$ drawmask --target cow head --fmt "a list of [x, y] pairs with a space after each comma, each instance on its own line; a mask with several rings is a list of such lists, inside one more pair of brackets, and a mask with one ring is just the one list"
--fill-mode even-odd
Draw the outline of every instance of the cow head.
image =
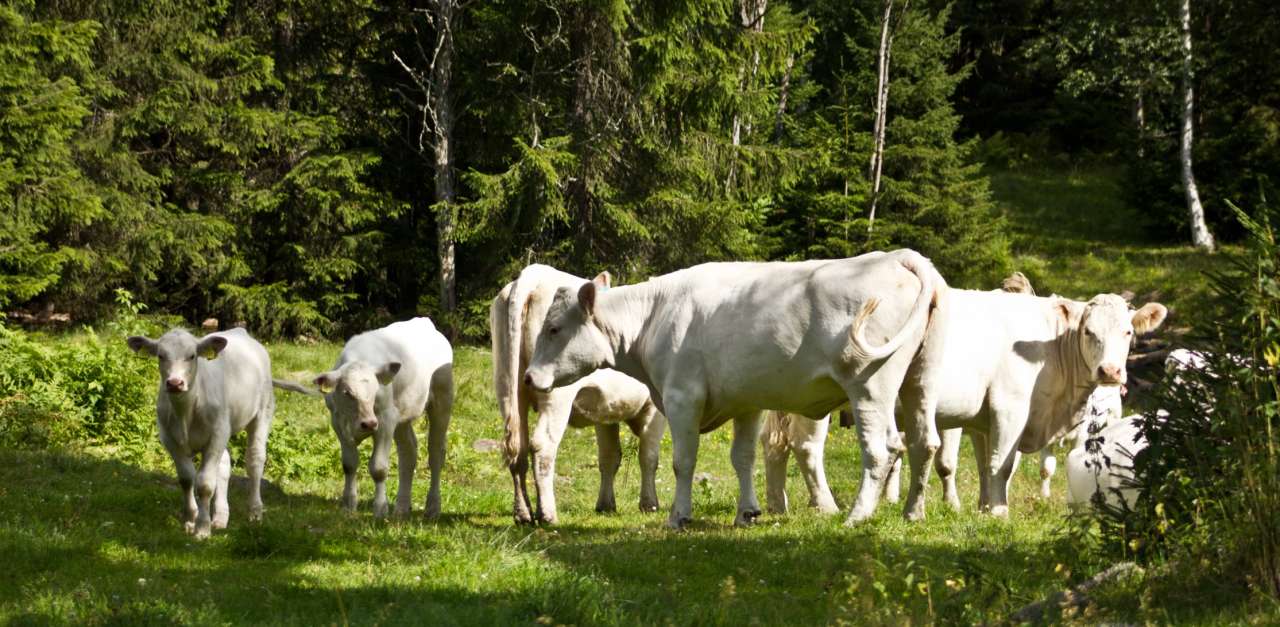
[[375, 409], [376, 397], [381, 387], [392, 383], [401, 368], [400, 362], [389, 362], [376, 367], [361, 361], [354, 361], [344, 364], [336, 369], [318, 375], [313, 381], [320, 390], [326, 393], [326, 403], [333, 415], [335, 423], [351, 425], [358, 432], [371, 433], [378, 428], [378, 419]]
[[132, 336], [126, 339], [128, 346], [136, 353], [145, 353], [158, 358], [159, 362], [161, 382], [165, 391], [172, 395], [182, 395], [189, 391], [196, 377], [199, 357], [212, 360], [227, 346], [227, 338], [214, 334], [197, 340], [190, 332], [180, 329], [173, 329], [156, 340], [141, 336]]
[[1163, 322], [1167, 314], [1167, 309], [1159, 303], [1149, 303], [1136, 310], [1131, 309], [1122, 297], [1111, 294], [1100, 294], [1087, 302], [1079, 319], [1078, 334], [1080, 357], [1084, 366], [1088, 370], [1091, 381], [1100, 385], [1123, 385], [1127, 379], [1126, 365], [1129, 350], [1135, 334], [1143, 334], [1158, 328]]
[[533, 357], [525, 374], [524, 383], [535, 390], [543, 392], [572, 383], [598, 369], [609, 365], [613, 358], [613, 351], [607, 339], [596, 323], [596, 303], [598, 294], [608, 288], [608, 274], [602, 274], [576, 290], [564, 286], [557, 290], [536, 341]]

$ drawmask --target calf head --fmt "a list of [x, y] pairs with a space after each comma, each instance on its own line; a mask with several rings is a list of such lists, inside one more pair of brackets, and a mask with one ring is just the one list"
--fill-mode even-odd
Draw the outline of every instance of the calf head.
[[376, 398], [381, 387], [392, 383], [401, 367], [400, 362], [389, 362], [376, 367], [361, 361], [354, 361], [344, 364], [336, 369], [318, 375], [313, 381], [320, 390], [326, 393], [326, 404], [333, 413], [336, 422], [348, 424], [360, 432], [372, 432], [378, 428], [378, 419], [375, 409]]
[[1090, 374], [1090, 380], [1100, 385], [1123, 385], [1127, 379], [1126, 364], [1129, 351], [1135, 334], [1143, 334], [1158, 328], [1163, 322], [1167, 314], [1167, 309], [1159, 303], [1149, 303], [1136, 310], [1131, 309], [1126, 301], [1120, 296], [1111, 294], [1100, 294], [1087, 302], [1079, 319], [1078, 334], [1080, 358]]
[[596, 302], [599, 293], [607, 288], [607, 275], [602, 275], [576, 289], [562, 287], [557, 290], [536, 341], [534, 353], [524, 377], [524, 383], [535, 390], [543, 392], [572, 383], [602, 367], [610, 365], [613, 359], [613, 351], [607, 339], [597, 324]]
[[132, 336], [126, 339], [128, 346], [136, 353], [145, 353], [158, 358], [161, 381], [165, 391], [172, 395], [183, 395], [190, 390], [197, 373], [199, 357], [210, 360], [214, 359], [228, 345], [225, 337], [213, 335], [198, 339], [183, 329], [173, 329], [156, 340], [141, 336]]

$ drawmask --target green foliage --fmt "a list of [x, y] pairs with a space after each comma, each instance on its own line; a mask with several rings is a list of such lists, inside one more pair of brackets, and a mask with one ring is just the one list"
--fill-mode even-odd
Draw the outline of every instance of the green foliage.
[[1163, 555], [1179, 562], [1199, 564], [1197, 581], [1233, 582], [1239, 589], [1272, 595], [1280, 594], [1280, 462], [1280, 388], [1275, 371], [1280, 362], [1280, 285], [1276, 279], [1280, 263], [1280, 247], [1272, 225], [1280, 213], [1265, 204], [1252, 217], [1236, 208], [1237, 217], [1251, 236], [1247, 254], [1233, 261], [1229, 270], [1213, 275], [1217, 298], [1211, 313], [1196, 320], [1198, 347], [1206, 362], [1205, 367], [1168, 373], [1156, 396], [1168, 416], [1147, 415], [1143, 429], [1151, 445], [1134, 461], [1140, 495], [1136, 512], [1110, 524], [1108, 531], [1128, 548], [1146, 556]]

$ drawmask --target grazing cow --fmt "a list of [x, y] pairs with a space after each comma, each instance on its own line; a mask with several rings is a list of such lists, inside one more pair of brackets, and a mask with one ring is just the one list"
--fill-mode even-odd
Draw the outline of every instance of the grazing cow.
[[[506, 285], [492, 303], [490, 320], [493, 351], [495, 389], [505, 429], [504, 451], [514, 487], [513, 514], [517, 523], [529, 523], [536, 519], [553, 524], [559, 519], [554, 492], [555, 465], [558, 447], [568, 427], [595, 426], [601, 482], [596, 507], [598, 512], [615, 511], [614, 480], [621, 458], [618, 423], [625, 423], [640, 440], [641, 489], [638, 508], [645, 512], [657, 511], [656, 470], [666, 421], [651, 400], [647, 386], [617, 371], [601, 369], [574, 383], [542, 393], [520, 383], [520, 374], [532, 356], [534, 344], [557, 288], [564, 287], [577, 288], [587, 281], [542, 264], [528, 265], [516, 280]], [[525, 483], [530, 447], [533, 453], [537, 509], [533, 514]], [[593, 280], [600, 289], [609, 288], [609, 273], [602, 273]], [[527, 418], [530, 407], [539, 417], [531, 437]]]
[[[1102, 294], [1087, 302], [993, 291], [952, 290], [948, 293], [948, 328], [937, 378], [945, 384], [934, 392], [939, 430], [962, 427], [971, 432], [981, 477], [980, 507], [998, 516], [1007, 515], [1007, 489], [1020, 452], [1028, 453], [1040, 450], [1069, 429], [1097, 385], [1121, 386], [1126, 380], [1125, 362], [1133, 335], [1151, 332], [1163, 322], [1167, 312], [1161, 304], [1151, 302], [1134, 312], [1120, 296]], [[948, 486], [948, 502], [959, 504], [954, 495], [954, 457], [950, 469], [938, 468]], [[912, 397], [921, 393], [912, 389], [910, 376], [903, 388], [904, 405], [910, 406]], [[938, 456], [942, 467], [947, 460], [945, 454]], [[959, 437], [956, 431], [945, 437]]]
[[[260, 487], [266, 455], [266, 445], [275, 405], [268, 352], [241, 327], [196, 338], [185, 330], [173, 329], [156, 340], [141, 336], [128, 337], [127, 344], [135, 352], [144, 352], [159, 359], [160, 381], [157, 397], [157, 421], [160, 440], [173, 460], [184, 496], [183, 528], [198, 539], [208, 538], [212, 528], [226, 528], [229, 515], [227, 492], [231, 463], [227, 448], [229, 437], [244, 430], [248, 432], [245, 462], [249, 477], [249, 519], [260, 520], [263, 510]], [[201, 456], [199, 470], [194, 463], [196, 453]]]
[[331, 414], [331, 425], [340, 443], [345, 484], [341, 504], [347, 511], [355, 511], [357, 503], [356, 471], [359, 460], [358, 444], [372, 435], [374, 442], [368, 468], [375, 485], [373, 512], [376, 517], [385, 517], [388, 509], [385, 482], [388, 473], [390, 448], [394, 439], [398, 456], [399, 488], [395, 509], [395, 515], [407, 515], [411, 510], [413, 477], [418, 456], [414, 422], [425, 412], [428, 417], [428, 460], [432, 483], [426, 502], [425, 516], [432, 519], [440, 514], [440, 475], [445, 455], [447, 429], [450, 421], [454, 394], [451, 345], [428, 318], [420, 317], [356, 335], [347, 341], [332, 370], [316, 376], [313, 383], [325, 393], [325, 403]]
[[[893, 421], [894, 398], [934, 319], [946, 284], [927, 259], [910, 250], [845, 259], [783, 263], [708, 263], [636, 284], [602, 291], [593, 283], [557, 289], [525, 375], [525, 383], [544, 392], [573, 382], [602, 367], [615, 368], [645, 383], [669, 422], [673, 444], [676, 491], [667, 525], [679, 529], [691, 520], [691, 491], [700, 433], [734, 420], [731, 459], [740, 483], [735, 525], [750, 525], [760, 513], [751, 474], [763, 408], [786, 411], [817, 419], [846, 402], [853, 402], [864, 464], [860, 492], [848, 522], [861, 521], [872, 514], [895, 454], [886, 436]], [[926, 465], [939, 441], [931, 414], [930, 386], [918, 381], [923, 402], [910, 430], [912, 446]]]

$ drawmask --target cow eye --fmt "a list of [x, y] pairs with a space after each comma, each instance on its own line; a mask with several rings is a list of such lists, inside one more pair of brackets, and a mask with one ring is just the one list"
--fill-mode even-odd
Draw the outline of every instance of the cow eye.
[[197, 356], [198, 355], [194, 352], [192, 352], [187, 359], [190, 360], [195, 360]]
[[550, 336], [554, 336], [558, 334], [560, 329], [556, 327], [553, 327], [549, 328], [548, 333]]

